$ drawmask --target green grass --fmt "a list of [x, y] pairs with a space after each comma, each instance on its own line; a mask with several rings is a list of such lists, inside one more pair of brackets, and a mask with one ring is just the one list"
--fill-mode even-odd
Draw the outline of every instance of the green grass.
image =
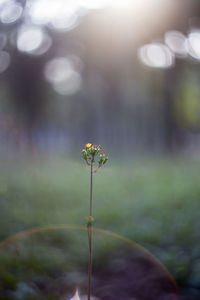
[[[200, 206], [200, 162], [174, 158], [159, 159], [119, 160], [113, 159], [94, 176], [94, 205], [93, 209], [95, 220], [95, 226], [115, 232], [125, 236], [144, 246], [165, 264], [177, 280], [193, 280], [200, 283], [200, 275], [197, 269], [196, 259], [200, 257], [199, 236], [200, 220], [199, 216]], [[84, 217], [88, 215], [89, 203], [89, 170], [83, 161], [78, 162], [73, 159], [54, 159], [45, 160], [25, 161], [7, 165], [3, 164], [1, 168], [0, 181], [0, 236], [1, 240], [20, 231], [29, 229], [33, 227], [62, 224], [85, 225]], [[0, 274], [7, 281], [7, 285], [15, 286], [15, 280], [7, 270], [4, 274]], [[62, 236], [55, 234], [52, 243], [63, 246]], [[32, 264], [37, 270], [37, 261], [32, 258]], [[58, 255], [63, 256], [59, 251]]]

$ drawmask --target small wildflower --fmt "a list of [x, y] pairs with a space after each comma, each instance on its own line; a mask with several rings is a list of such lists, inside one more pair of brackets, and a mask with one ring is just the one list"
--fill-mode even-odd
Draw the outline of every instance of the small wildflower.
[[85, 146], [86, 149], [90, 149], [92, 145], [91, 143], [87, 143]]
[[98, 146], [94, 144], [89, 143], [88, 142], [83, 150], [82, 148], [82, 156], [88, 165], [94, 164], [95, 162], [95, 158], [98, 157], [97, 162], [98, 160], [98, 166], [96, 170], [94, 170], [94, 173], [96, 173], [98, 169], [108, 161], [108, 156], [105, 156], [105, 153], [101, 153], [102, 149], [102, 148], [99, 144]]
[[[92, 264], [92, 228], [94, 221], [94, 217], [92, 216], [92, 212], [93, 192], [92, 194], [93, 188], [93, 182], [92, 177], [93, 179], [93, 174], [97, 172], [99, 168], [107, 162], [109, 158], [108, 156], [105, 156], [105, 153], [100, 153], [102, 149], [100, 145], [94, 145], [90, 143], [87, 143], [84, 149], [82, 149], [82, 156], [87, 164], [88, 165], [90, 166], [90, 204], [89, 211], [90, 215], [86, 218], [86, 222], [88, 234], [89, 250], [89, 254], [88, 275], [88, 300], [90, 300], [91, 290], [91, 284]], [[69, 300], [75, 299], [73, 300], [79, 300], [78, 295], [78, 291], [73, 298]], [[96, 167], [96, 169], [94, 168], [95, 164], [95, 158], [97, 158], [98, 164]]]

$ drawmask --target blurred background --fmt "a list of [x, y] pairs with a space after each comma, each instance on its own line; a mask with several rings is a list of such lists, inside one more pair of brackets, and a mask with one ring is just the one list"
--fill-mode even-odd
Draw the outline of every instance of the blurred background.
[[[101, 144], [110, 157], [109, 163], [94, 176], [94, 214], [97, 226], [123, 235], [145, 247], [166, 266], [179, 285], [179, 299], [200, 299], [200, 221], [199, 216], [200, 204], [200, 159], [200, 0], [17, 0], [0, 0], [0, 177], [0, 241], [16, 233], [33, 227], [57, 224], [76, 224], [84, 226], [84, 218], [88, 213], [89, 171], [81, 159], [81, 150], [87, 142]], [[57, 249], [68, 246], [63, 232], [45, 240], [45, 251], [39, 237], [34, 244], [41, 248], [30, 254], [24, 244], [16, 250], [2, 250], [0, 276], [0, 299], [63, 299], [66, 289], [59, 289], [59, 281], [66, 277], [60, 261], [66, 257]], [[98, 259], [112, 260], [109, 255], [118, 250], [108, 244]], [[40, 253], [53, 253], [55, 264], [49, 267], [48, 263], [40, 266], [45, 255], [40, 257]], [[147, 291], [145, 296], [134, 290], [131, 296], [123, 295], [127, 299], [150, 299]], [[128, 250], [124, 252], [125, 261], [115, 265], [126, 268], [132, 259]], [[166, 292], [162, 295], [152, 294], [153, 299], [175, 299]], [[109, 273], [99, 272], [96, 263], [96, 287], [103, 273], [106, 279]], [[72, 276], [80, 282], [84, 271]], [[74, 281], [68, 278], [66, 287], [72, 288]], [[87, 256], [79, 263], [87, 266]], [[57, 287], [48, 284], [52, 280], [57, 281]], [[143, 260], [139, 269], [145, 270]], [[132, 273], [135, 287], [138, 282]], [[110, 291], [106, 297], [112, 299]], [[81, 244], [77, 248], [81, 252]]]

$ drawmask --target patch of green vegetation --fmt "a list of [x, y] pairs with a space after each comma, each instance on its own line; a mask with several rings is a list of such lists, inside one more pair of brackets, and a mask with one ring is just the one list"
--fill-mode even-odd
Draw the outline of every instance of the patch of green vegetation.
[[[103, 170], [94, 175], [94, 208], [95, 226], [121, 234], [143, 245], [163, 262], [177, 278], [186, 278], [191, 271], [190, 267], [194, 252], [196, 256], [200, 255], [198, 246], [200, 222], [199, 214], [200, 208], [200, 163], [183, 159], [170, 158], [164, 159], [118, 161], [113, 158]], [[85, 218], [88, 214], [89, 200], [89, 172], [84, 163], [68, 159], [55, 159], [50, 161], [21, 162], [11, 166], [2, 166], [0, 176], [0, 236], [1, 240], [18, 232], [39, 226], [67, 224], [85, 225]], [[64, 231], [50, 231], [46, 234], [38, 234], [31, 238], [34, 256], [28, 255], [24, 252], [17, 254], [21, 269], [33, 272], [39, 275], [50, 272], [69, 269], [74, 267], [64, 263], [68, 258], [69, 253], [73, 252], [72, 265], [78, 257], [78, 262], [83, 265], [87, 263], [87, 240], [80, 236], [75, 249], [70, 242], [73, 238], [73, 233], [66, 239]], [[11, 289], [15, 287], [16, 281], [12, 271], [16, 268], [16, 262], [4, 254], [0, 259], [2, 268], [1, 279]], [[111, 243], [103, 248], [108, 252], [115, 251]], [[104, 255], [99, 252], [97, 256], [104, 261]]]

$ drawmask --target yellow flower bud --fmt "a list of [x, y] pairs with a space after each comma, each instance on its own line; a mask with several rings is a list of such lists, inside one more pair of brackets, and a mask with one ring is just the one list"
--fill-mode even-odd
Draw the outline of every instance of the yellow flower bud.
[[90, 149], [92, 145], [93, 144], [89, 143], [85, 145], [86, 150], [87, 149]]

